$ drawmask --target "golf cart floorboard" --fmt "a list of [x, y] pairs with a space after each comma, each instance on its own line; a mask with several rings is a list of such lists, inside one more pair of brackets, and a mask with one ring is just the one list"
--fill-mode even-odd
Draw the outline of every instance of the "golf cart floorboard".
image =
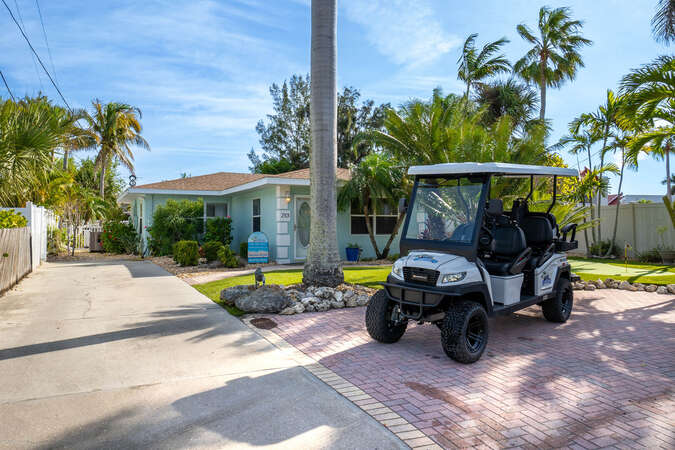
[[505, 305], [495, 304], [493, 310], [493, 315], [507, 315], [519, 310], [536, 304], [542, 301], [546, 300], [546, 296], [540, 296], [532, 295], [530, 296], [523, 296], [519, 302], [509, 305]]

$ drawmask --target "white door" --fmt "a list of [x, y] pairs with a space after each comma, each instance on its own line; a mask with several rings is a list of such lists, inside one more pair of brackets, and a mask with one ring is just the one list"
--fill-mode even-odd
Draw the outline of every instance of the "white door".
[[294, 222], [295, 236], [295, 260], [305, 260], [307, 256], [307, 251], [309, 246], [310, 234], [311, 209], [310, 208], [309, 197], [296, 197], [295, 202], [295, 218]]

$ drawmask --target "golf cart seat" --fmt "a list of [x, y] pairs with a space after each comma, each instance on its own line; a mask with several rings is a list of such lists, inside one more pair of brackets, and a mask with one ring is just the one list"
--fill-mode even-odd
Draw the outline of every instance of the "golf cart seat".
[[549, 219], [542, 215], [528, 215], [523, 219], [522, 224], [527, 243], [533, 249], [533, 254], [527, 266], [533, 268], [538, 267], [548, 260], [554, 254], [555, 248], [553, 230]]
[[514, 275], [521, 273], [533, 251], [527, 245], [524, 232], [519, 226], [504, 219], [507, 217], [503, 215], [503, 205], [501, 199], [492, 199], [488, 201], [487, 214], [495, 221], [492, 230], [491, 257], [484, 261], [486, 268], [490, 274], [499, 276]]

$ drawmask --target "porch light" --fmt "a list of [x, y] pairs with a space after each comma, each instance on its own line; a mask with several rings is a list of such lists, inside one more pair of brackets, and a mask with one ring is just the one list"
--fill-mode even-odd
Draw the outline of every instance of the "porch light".
[[291, 198], [290, 196], [286, 196], [285, 200], [287, 204], [291, 202]]

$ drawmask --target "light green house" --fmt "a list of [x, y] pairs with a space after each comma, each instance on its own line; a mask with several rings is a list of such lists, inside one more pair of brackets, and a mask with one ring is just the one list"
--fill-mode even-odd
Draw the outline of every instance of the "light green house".
[[[148, 238], [146, 227], [152, 226], [152, 216], [155, 209], [170, 199], [204, 200], [204, 218], [230, 216], [232, 220], [233, 250], [238, 251], [240, 242], [246, 242], [251, 232], [262, 231], [269, 238], [270, 260], [282, 264], [299, 263], [305, 260], [309, 242], [310, 205], [309, 200], [309, 168], [275, 175], [222, 172], [136, 186], [125, 191], [119, 201], [130, 205], [131, 219], [136, 229], [142, 233], [144, 243]], [[374, 258], [375, 254], [368, 235], [364, 216], [354, 207], [351, 211], [338, 211], [338, 244], [342, 259], [346, 258], [345, 248], [350, 244], [357, 244], [363, 249], [362, 258]], [[381, 201], [370, 210], [378, 211], [373, 224], [376, 234], [376, 240], [380, 249], [384, 247], [396, 223], [396, 208]], [[349, 170], [337, 169], [338, 185], [349, 180]], [[390, 254], [399, 253], [398, 235], [392, 243]]]

